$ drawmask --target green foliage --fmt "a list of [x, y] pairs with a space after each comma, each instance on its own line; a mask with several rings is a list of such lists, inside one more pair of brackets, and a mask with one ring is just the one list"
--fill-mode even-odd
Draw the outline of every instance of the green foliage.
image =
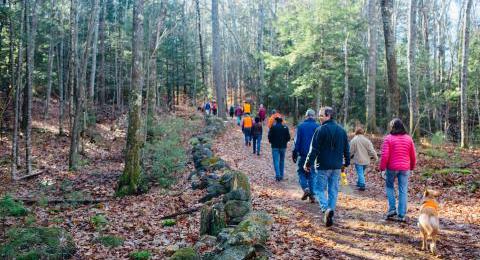
[[435, 169], [425, 171], [422, 175], [426, 178], [429, 178], [436, 174], [441, 175], [458, 174], [463, 175], [467, 175], [472, 174], [472, 171], [468, 169], [456, 168], [444, 168], [446, 169], [433, 170]]
[[168, 117], [160, 121], [148, 130], [149, 136], [149, 140], [145, 145], [143, 154], [145, 158], [144, 169], [148, 177], [162, 187], [168, 187], [175, 182], [173, 175], [174, 173], [182, 170], [185, 166], [187, 160], [185, 150], [182, 144], [182, 137], [185, 132], [190, 126], [189, 122], [181, 118]]
[[97, 238], [97, 241], [103, 245], [107, 247], [113, 248], [122, 245], [124, 241], [124, 239], [120, 237], [111, 235], [104, 235], [106, 236], [101, 236]]
[[448, 157], [448, 153], [446, 151], [438, 149], [439, 148], [428, 148], [423, 150], [423, 153], [430, 157], [435, 158], [446, 158]]
[[9, 195], [5, 195], [0, 201], [0, 217], [11, 216], [15, 217], [27, 215], [28, 211], [27, 210], [24, 206], [22, 202], [14, 200], [14, 198], [13, 197]]
[[101, 214], [97, 214], [97, 215], [91, 217], [90, 220], [90, 221], [95, 228], [95, 229], [99, 231], [99, 230], [103, 230], [108, 225], [108, 221], [105, 216]]
[[16, 228], [10, 229], [7, 233], [7, 242], [0, 247], [0, 256], [6, 259], [66, 259], [72, 256], [76, 250], [75, 244], [71, 235], [63, 229], [54, 227], [49, 228], [45, 227], [29, 227], [27, 228]]
[[439, 131], [434, 134], [433, 134], [431, 138], [431, 142], [432, 146], [437, 147], [439, 147], [445, 144], [445, 137], [443, 133], [444, 132]]
[[193, 248], [188, 247], [186, 248], [182, 248], [178, 250], [174, 253], [170, 259], [173, 260], [196, 260], [200, 259], [198, 255]]
[[151, 253], [149, 251], [145, 250], [141, 250], [141, 251], [132, 252], [130, 255], [130, 259], [135, 260], [147, 260], [151, 258]]
[[176, 224], [176, 220], [174, 219], [167, 219], [163, 221], [162, 224], [164, 226], [174, 226]]

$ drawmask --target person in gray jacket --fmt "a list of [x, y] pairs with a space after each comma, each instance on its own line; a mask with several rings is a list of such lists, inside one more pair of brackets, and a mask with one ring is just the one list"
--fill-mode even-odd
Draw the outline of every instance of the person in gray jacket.
[[370, 163], [371, 158], [374, 158], [377, 162], [378, 157], [376, 152], [371, 141], [364, 135], [364, 131], [362, 127], [357, 127], [355, 131], [355, 136], [350, 142], [350, 154], [353, 161], [357, 175], [357, 186], [358, 190], [363, 191], [365, 190], [365, 172], [367, 168]]

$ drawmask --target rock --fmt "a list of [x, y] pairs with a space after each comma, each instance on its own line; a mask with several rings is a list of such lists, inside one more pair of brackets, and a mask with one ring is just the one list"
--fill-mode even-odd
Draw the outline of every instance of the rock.
[[168, 245], [165, 249], [165, 255], [167, 256], [171, 256], [177, 251], [180, 249], [178, 245], [174, 244], [175, 245]]
[[189, 247], [185, 247], [187, 248], [182, 248], [178, 250], [174, 253], [170, 259], [173, 260], [200, 260], [200, 256], [196, 253], [194, 249]]
[[248, 197], [248, 201], [251, 197], [251, 194], [249, 180], [247, 176], [244, 173], [236, 171], [227, 171], [220, 179], [220, 184], [221, 184], [226, 188], [227, 192], [231, 192], [231, 191], [239, 189], [243, 189], [245, 191], [245, 195]]
[[194, 137], [189, 140], [190, 145], [195, 146], [199, 144], [200, 144], [200, 140], [196, 137]]
[[218, 260], [239, 260], [250, 259], [255, 256], [255, 248], [251, 246], [245, 245], [238, 245], [240, 246], [235, 246], [229, 247], [224, 250], [213, 258], [213, 259]]
[[222, 203], [218, 203], [212, 206], [206, 205], [201, 209], [200, 231], [200, 235], [204, 235], [206, 234], [215, 236], [222, 231], [222, 229], [226, 227], [226, 217], [224, 209], [224, 205]]
[[192, 171], [187, 178], [187, 180], [190, 180], [188, 181], [192, 180], [192, 179], [196, 174], [197, 176], [197, 172], [196, 171]]
[[208, 183], [207, 191], [208, 193], [198, 201], [202, 203], [203, 203], [212, 199], [213, 198], [221, 196], [221, 195], [226, 193], [225, 187], [222, 185], [217, 181], [213, 180], [209, 180]]
[[226, 214], [229, 219], [234, 219], [240, 217], [242, 217], [249, 213], [251, 209], [251, 205], [250, 203], [246, 201], [236, 200], [230, 200], [225, 203], [225, 210]]
[[247, 193], [244, 189], [235, 189], [226, 194], [225, 195], [223, 198], [223, 202], [225, 203], [230, 200], [234, 200], [249, 201], [250, 199], [249, 195]]
[[217, 170], [224, 168], [226, 165], [225, 161], [218, 157], [214, 157], [216, 156], [212, 157], [208, 157], [202, 160], [200, 164], [203, 169], [210, 170], [210, 171]]
[[252, 213], [246, 216], [245, 220], [244, 220], [239, 224], [235, 228], [226, 242], [226, 244], [233, 245], [249, 245], [253, 246], [258, 245], [265, 245], [266, 242], [269, 236], [269, 232], [271, 224], [273, 223], [270, 216], [268, 214], [261, 212], [255, 212], [257, 213]]
[[215, 246], [217, 237], [209, 235], [204, 235], [200, 237], [200, 238], [195, 244], [194, 246], [195, 250], [199, 251], [199, 249], [201, 249], [205, 247], [209, 247], [210, 248]]
[[224, 228], [217, 236], [217, 242], [221, 245], [227, 242], [234, 230], [234, 228], [228, 227], [229, 228]]

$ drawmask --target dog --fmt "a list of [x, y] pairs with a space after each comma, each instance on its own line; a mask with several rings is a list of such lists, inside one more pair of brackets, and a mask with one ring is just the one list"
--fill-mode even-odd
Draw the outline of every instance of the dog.
[[422, 250], [425, 250], [427, 245], [428, 239], [432, 242], [429, 245], [430, 252], [433, 254], [436, 254], [436, 243], [438, 239], [438, 235], [440, 230], [438, 213], [439, 211], [439, 205], [436, 198], [440, 195], [438, 191], [430, 190], [426, 188], [423, 195], [422, 204], [419, 214], [418, 223], [418, 227], [420, 228], [420, 232], [422, 236]]

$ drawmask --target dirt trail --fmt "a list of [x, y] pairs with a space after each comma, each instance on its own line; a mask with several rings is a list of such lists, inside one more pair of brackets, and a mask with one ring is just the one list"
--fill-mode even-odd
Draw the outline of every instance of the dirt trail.
[[[323, 224], [318, 203], [313, 204], [300, 200], [302, 192], [298, 184], [296, 167], [291, 159], [291, 141], [288, 146], [285, 163], [285, 180], [279, 183], [275, 181], [271, 152], [265, 131], [263, 137], [260, 157], [252, 153], [252, 148], [244, 146], [243, 135], [240, 128], [231, 123], [229, 130], [215, 141], [214, 150], [234, 168], [243, 171], [249, 176], [253, 192], [253, 203], [255, 210], [264, 210], [271, 214], [275, 220], [268, 245], [275, 259], [412, 259], [480, 259], [480, 226], [472, 224], [464, 224], [451, 219], [441, 218], [442, 234], [437, 246], [439, 254], [434, 257], [420, 250], [420, 239], [416, 223], [416, 216], [419, 206], [419, 195], [409, 194], [409, 220], [405, 223], [383, 221], [383, 215], [386, 211], [387, 203], [384, 193], [383, 179], [377, 174], [367, 172], [367, 190], [361, 193], [348, 185], [339, 195], [334, 226], [327, 229]], [[355, 175], [352, 169], [349, 169], [349, 183], [354, 183]]]

